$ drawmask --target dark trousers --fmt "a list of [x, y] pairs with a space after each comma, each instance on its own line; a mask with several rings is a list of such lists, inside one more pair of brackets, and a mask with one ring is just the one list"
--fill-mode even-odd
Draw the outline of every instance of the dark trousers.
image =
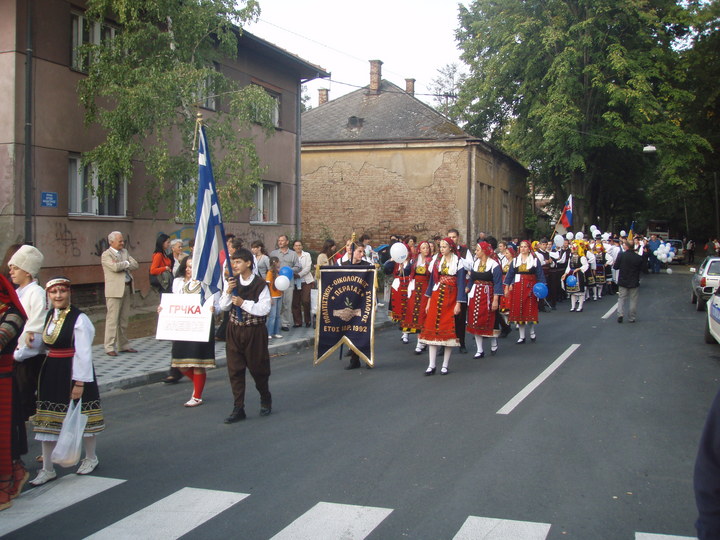
[[560, 295], [564, 295], [561, 285], [562, 270], [553, 269], [548, 274], [548, 296], [547, 298], [552, 308], [556, 307], [557, 301], [562, 299]]
[[303, 324], [303, 317], [306, 324], [311, 322], [311, 290], [314, 284], [310, 283], [302, 283], [301, 289], [295, 288], [293, 292], [292, 307], [292, 313], [294, 324], [299, 326]]
[[234, 407], [244, 408], [246, 383], [245, 385], [246, 368], [250, 373], [260, 396], [260, 402], [262, 407], [271, 407], [272, 399], [269, 389], [269, 377], [271, 373], [268, 346], [268, 336], [265, 324], [254, 326], [240, 326], [230, 322], [228, 326], [226, 340], [227, 369], [234, 400]]
[[22, 362], [15, 362], [14, 373], [18, 389], [18, 397], [21, 416], [23, 421], [27, 421], [29, 417], [34, 415], [36, 411], [37, 391], [38, 378], [42, 364], [45, 359], [45, 355], [38, 355], [27, 359]]
[[456, 335], [458, 338], [461, 347], [465, 347], [465, 335], [467, 316], [467, 303], [459, 303], [460, 307], [460, 313], [455, 316], [455, 325]]

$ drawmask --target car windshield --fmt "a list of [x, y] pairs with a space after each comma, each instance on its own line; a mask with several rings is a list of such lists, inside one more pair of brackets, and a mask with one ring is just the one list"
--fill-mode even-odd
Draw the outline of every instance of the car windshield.
[[706, 274], [708, 276], [720, 276], [720, 260], [713, 260], [715, 261], [711, 261], [708, 267]]

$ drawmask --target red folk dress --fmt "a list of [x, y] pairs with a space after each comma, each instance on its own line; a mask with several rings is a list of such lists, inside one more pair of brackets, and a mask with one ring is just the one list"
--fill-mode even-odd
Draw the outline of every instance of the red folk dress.
[[520, 256], [513, 259], [504, 282], [507, 285], [512, 285], [512, 289], [509, 295], [509, 314], [508, 321], [523, 324], [531, 323], [538, 324], [538, 299], [533, 293], [533, 287], [538, 282], [542, 283], [546, 282], [540, 261], [531, 253], [523, 263]]
[[427, 345], [450, 346], [459, 346], [459, 340], [456, 334], [454, 309], [457, 302], [466, 302], [465, 281], [465, 271], [462, 267], [457, 256], [453, 254], [448, 264], [443, 256], [435, 262], [425, 295], [429, 297], [427, 315], [421, 332], [419, 342]]
[[499, 265], [494, 259], [488, 259], [483, 267], [479, 259], [473, 264], [473, 270], [482, 276], [481, 280], [468, 281], [472, 286], [468, 295], [467, 330], [470, 334], [486, 337], [499, 337], [500, 329], [496, 327], [496, 312], [492, 310], [493, 297], [496, 293], [502, 295], [502, 273]]
[[408, 298], [406, 312], [403, 322], [403, 331], [409, 333], [419, 333], [422, 329], [426, 316], [426, 307], [429, 299], [425, 294], [430, 278], [430, 274], [432, 263], [432, 258], [425, 261], [414, 261], [411, 276], [411, 280], [408, 289], [412, 290]]
[[408, 286], [411, 280], [410, 271], [411, 266], [409, 262], [405, 264], [395, 263], [392, 276], [394, 276], [391, 287], [391, 294], [389, 310], [388, 314], [391, 320], [402, 323], [406, 317], [408, 300]]

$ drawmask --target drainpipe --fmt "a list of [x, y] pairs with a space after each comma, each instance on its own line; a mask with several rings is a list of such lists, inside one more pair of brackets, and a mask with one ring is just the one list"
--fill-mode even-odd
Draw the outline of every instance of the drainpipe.
[[474, 245], [475, 240], [472, 236], [476, 230], [476, 182], [474, 181], [475, 175], [475, 145], [471, 143], [466, 146], [469, 152], [468, 159], [468, 175], [467, 180], [468, 184], [468, 188], [467, 192], [469, 193], [467, 210], [468, 214], [467, 225], [467, 229], [465, 233], [466, 242], [469, 247]]
[[301, 122], [302, 86], [303, 82], [301, 79], [297, 84], [296, 105], [296, 150], [295, 167], [296, 171], [295, 176], [295, 205], [296, 209], [295, 214], [296, 221], [295, 226], [295, 239], [300, 238], [301, 230], [301, 217], [302, 215], [301, 208]]
[[25, 81], [25, 117], [24, 140], [25, 144], [24, 165], [25, 169], [24, 184], [25, 195], [24, 200], [24, 212], [25, 216], [24, 239], [26, 243], [33, 244], [33, 199], [32, 148], [32, 60], [33, 56], [32, 39], [32, 0], [26, 0], [26, 58]]

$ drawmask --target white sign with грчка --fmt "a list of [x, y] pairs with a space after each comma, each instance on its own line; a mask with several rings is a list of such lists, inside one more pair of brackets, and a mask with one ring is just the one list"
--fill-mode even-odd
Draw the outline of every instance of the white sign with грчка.
[[208, 341], [210, 334], [210, 327], [212, 323], [212, 310], [210, 306], [202, 307], [200, 294], [174, 294], [162, 293], [156, 335], [156, 339], [179, 341], [195, 341], [204, 342]]

